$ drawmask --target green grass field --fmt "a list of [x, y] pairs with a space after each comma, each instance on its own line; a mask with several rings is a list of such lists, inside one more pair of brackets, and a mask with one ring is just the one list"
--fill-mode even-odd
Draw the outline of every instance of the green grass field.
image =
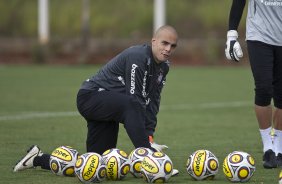
[[[252, 107], [253, 91], [253, 82], [249, 67], [171, 67], [162, 96], [161, 108], [158, 118], [159, 122], [155, 136], [155, 141], [170, 146], [166, 152], [172, 160], [175, 168], [180, 170], [179, 176], [170, 179], [170, 183], [201, 183], [218, 184], [229, 183], [222, 172], [222, 161], [228, 153], [237, 150], [246, 151], [254, 157], [256, 162], [256, 171], [249, 183], [266, 184], [278, 183], [278, 177], [279, 169], [265, 170], [262, 166], [262, 148], [257, 124]], [[80, 183], [76, 178], [59, 177], [38, 168], [15, 173], [12, 172], [12, 167], [30, 145], [37, 144], [44, 152], [49, 153], [58, 146], [69, 145], [75, 148], [81, 153], [85, 153], [86, 124], [83, 118], [78, 115], [76, 108], [76, 93], [82, 81], [97, 71], [96, 66], [0, 66], [0, 174], [0, 183], [11, 184], [21, 183], [21, 184]], [[219, 172], [214, 181], [194, 182], [186, 172], [185, 166], [188, 156], [197, 149], [207, 149], [211, 151], [217, 156], [220, 163]], [[118, 147], [129, 153], [133, 147], [123, 128], [121, 126]], [[104, 183], [144, 183], [143, 179], [136, 179], [129, 175], [123, 181], [119, 182], [104, 181]]]

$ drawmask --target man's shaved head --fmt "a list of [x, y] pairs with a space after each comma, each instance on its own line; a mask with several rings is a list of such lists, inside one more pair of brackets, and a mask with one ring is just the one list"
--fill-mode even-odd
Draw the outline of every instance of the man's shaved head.
[[178, 35], [177, 32], [173, 27], [168, 25], [165, 25], [161, 27], [156, 30], [156, 32], [155, 32], [153, 37], [158, 37], [164, 32], [168, 32], [173, 35], [177, 37], [178, 39]]
[[175, 49], [177, 47], [178, 35], [176, 31], [173, 27], [168, 25], [165, 25], [161, 27], [154, 33], [151, 43], [152, 41], [152, 49], [155, 60], [158, 63], [164, 62], [168, 60]]

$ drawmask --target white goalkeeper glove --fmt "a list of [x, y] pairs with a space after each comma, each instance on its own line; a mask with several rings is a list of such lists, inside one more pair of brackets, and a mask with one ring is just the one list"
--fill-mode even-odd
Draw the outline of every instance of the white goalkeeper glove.
[[227, 39], [225, 51], [226, 58], [229, 60], [232, 60], [237, 62], [243, 57], [243, 53], [240, 45], [238, 41], [237, 42], [238, 36], [238, 32], [235, 30], [229, 30], [227, 33]]
[[153, 148], [159, 152], [164, 152], [162, 151], [169, 148], [165, 145], [162, 145], [158, 144], [155, 142], [150, 142], [152, 148]]
[[152, 148], [159, 152], [163, 152], [163, 150], [168, 149], [168, 146], [164, 145], [157, 144], [156, 141], [155, 143], [152, 136], [149, 136], [149, 141], [150, 143]]
[[175, 169], [173, 169], [172, 174], [172, 176], [177, 176], [179, 174], [179, 170]]

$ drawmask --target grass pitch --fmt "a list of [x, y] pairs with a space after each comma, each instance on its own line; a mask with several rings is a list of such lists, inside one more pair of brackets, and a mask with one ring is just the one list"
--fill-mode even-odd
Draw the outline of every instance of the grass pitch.
[[[201, 181], [200, 184], [211, 183], [220, 184], [229, 182], [225, 177], [222, 170], [222, 162], [227, 154], [236, 150], [240, 150], [250, 153], [256, 160], [256, 171], [249, 183], [268, 184], [278, 183], [279, 169], [265, 170], [262, 166], [262, 147], [255, 115], [253, 111], [253, 82], [249, 67], [172, 67], [168, 76], [166, 85], [163, 92], [160, 112], [158, 116], [158, 125], [155, 137], [156, 142], [165, 144], [170, 147], [166, 152], [172, 160], [175, 168], [180, 170], [179, 176], [170, 179], [169, 183], [197, 183], [186, 173], [185, 166], [188, 156], [197, 149], [208, 149], [216, 155], [220, 163], [219, 173], [213, 181]], [[33, 144], [37, 144], [44, 152], [49, 153], [58, 146], [67, 145], [74, 147], [81, 153], [85, 153], [86, 124], [83, 118], [78, 115], [76, 108], [76, 93], [83, 81], [99, 69], [95, 66], [80, 67], [58, 66], [0, 66], [0, 166], [0, 183], [43, 184], [54, 183], [58, 184], [71, 183], [80, 183], [76, 178], [60, 177], [39, 168], [13, 173], [12, 168], [16, 161], [24, 155], [27, 148]], [[118, 147], [129, 153], [134, 148], [125, 131], [121, 125]], [[129, 174], [121, 183], [144, 183], [143, 179], [135, 179]], [[103, 183], [116, 183], [108, 180]]]

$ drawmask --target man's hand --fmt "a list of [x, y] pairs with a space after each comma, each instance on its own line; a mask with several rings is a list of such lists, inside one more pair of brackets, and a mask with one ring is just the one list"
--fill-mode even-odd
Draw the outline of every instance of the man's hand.
[[159, 152], [164, 152], [162, 151], [169, 148], [165, 145], [161, 145], [154, 142], [152, 142], [150, 143], [152, 148], [153, 148]]
[[157, 144], [156, 141], [155, 143], [152, 136], [149, 136], [149, 140], [152, 148], [158, 151], [159, 152], [163, 152], [163, 150], [168, 149], [168, 146], [164, 145]]
[[240, 45], [238, 41], [237, 42], [238, 36], [238, 32], [235, 30], [229, 30], [227, 33], [227, 39], [225, 51], [226, 58], [229, 60], [232, 60], [237, 62], [243, 57], [243, 53]]

